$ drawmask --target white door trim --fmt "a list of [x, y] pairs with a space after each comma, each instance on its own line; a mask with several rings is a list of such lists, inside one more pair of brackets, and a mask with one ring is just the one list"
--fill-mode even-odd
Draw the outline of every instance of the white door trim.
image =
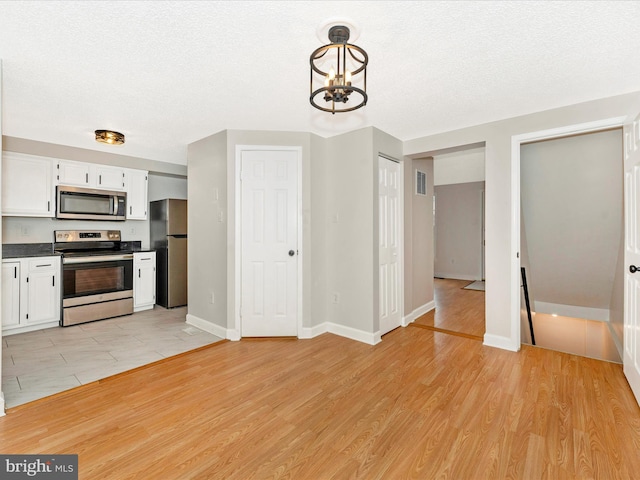
[[[520, 250], [520, 162], [520, 150], [521, 144], [536, 141], [545, 140], [578, 134], [590, 133], [611, 128], [622, 127], [627, 117], [615, 117], [596, 121], [533, 132], [512, 136], [511, 147], [511, 241], [510, 249], [511, 257], [510, 281], [511, 289], [510, 295], [511, 327], [511, 334], [508, 345], [500, 345], [500, 347], [515, 351], [520, 350], [521, 339], [520, 322], [520, 288], [521, 283], [520, 262], [519, 254]], [[491, 288], [488, 283], [487, 289]]]
[[302, 328], [303, 296], [303, 280], [302, 269], [304, 254], [302, 238], [303, 219], [302, 214], [302, 146], [250, 145], [236, 145], [235, 154], [235, 229], [233, 245], [234, 249], [234, 267], [235, 271], [234, 294], [234, 303], [233, 308], [235, 323], [232, 340], [239, 340], [241, 336], [241, 318], [240, 314], [242, 291], [241, 283], [242, 263], [242, 215], [241, 202], [242, 196], [241, 173], [241, 160], [243, 151], [275, 151], [280, 150], [297, 152], [298, 175], [297, 182], [297, 212], [298, 218], [297, 239], [298, 251], [297, 274], [298, 278], [297, 287], [297, 337], [301, 336]]

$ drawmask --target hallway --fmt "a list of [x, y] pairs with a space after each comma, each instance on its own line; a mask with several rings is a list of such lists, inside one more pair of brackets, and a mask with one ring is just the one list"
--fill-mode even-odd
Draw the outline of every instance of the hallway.
[[414, 325], [432, 330], [476, 339], [482, 341], [485, 331], [485, 291], [467, 290], [463, 288], [472, 282], [468, 280], [446, 279], [434, 278], [434, 293], [436, 308], [415, 320]]

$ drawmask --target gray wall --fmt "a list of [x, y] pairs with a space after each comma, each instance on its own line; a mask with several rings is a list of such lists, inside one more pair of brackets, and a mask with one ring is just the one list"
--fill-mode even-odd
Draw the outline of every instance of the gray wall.
[[[188, 314], [227, 329], [227, 307], [228, 301], [227, 266], [227, 132], [221, 132], [189, 145], [188, 150], [188, 282]], [[223, 222], [218, 222], [220, 211], [223, 215]], [[210, 298], [214, 295], [213, 304]]]
[[[401, 141], [373, 128], [364, 129], [326, 139], [308, 133], [253, 131], [225, 131], [191, 144], [188, 150], [188, 186], [190, 235], [189, 314], [229, 330], [238, 332], [234, 307], [236, 298], [235, 245], [235, 211], [236, 145], [302, 146], [302, 174], [303, 328], [309, 332], [327, 322], [347, 329], [374, 334], [378, 329], [377, 307], [378, 303], [377, 180], [378, 152], [401, 160]], [[217, 220], [220, 210], [226, 214], [223, 223]], [[339, 303], [333, 303], [334, 294], [339, 294]], [[226, 303], [218, 302], [220, 297], [226, 298]], [[209, 301], [214, 291], [215, 303]]]
[[512, 169], [513, 137], [541, 131], [547, 131], [616, 118], [629, 118], [640, 109], [640, 91], [624, 95], [590, 101], [569, 106], [428, 136], [418, 138], [404, 142], [404, 154], [413, 158], [423, 158], [441, 151], [464, 145], [485, 143], [486, 203], [486, 293], [486, 325], [485, 344], [513, 350], [519, 349], [520, 344], [519, 325], [519, 269], [514, 267], [518, 262], [516, 255], [519, 247], [519, 226], [514, 223], [518, 220], [513, 214], [513, 206], [519, 204], [519, 198], [514, 198], [511, 187]]
[[[522, 220], [526, 231], [531, 274], [530, 284], [535, 291], [535, 302], [582, 307], [609, 311], [623, 232], [623, 177], [621, 129], [617, 129], [523, 145], [521, 149], [521, 188]], [[544, 313], [561, 313], [536, 308]], [[599, 319], [587, 316], [582, 318]]]
[[441, 185], [435, 186], [435, 273], [435, 277], [469, 280], [482, 280], [482, 232], [483, 224], [482, 197], [486, 182], [472, 182], [449, 185]]
[[[434, 273], [433, 199], [434, 191], [434, 160], [430, 157], [418, 159], [405, 158], [404, 183], [405, 187], [404, 196], [405, 210], [404, 214], [405, 222], [405, 263], [405, 315], [431, 308], [434, 297], [433, 279]], [[416, 170], [426, 173], [426, 196], [417, 195], [415, 191], [415, 180]]]

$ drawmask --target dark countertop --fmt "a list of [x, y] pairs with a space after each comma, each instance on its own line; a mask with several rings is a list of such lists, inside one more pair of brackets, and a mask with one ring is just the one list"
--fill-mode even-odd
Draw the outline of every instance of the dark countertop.
[[[61, 255], [61, 253], [54, 250], [54, 243], [30, 243], [26, 244], [2, 244], [2, 259], [15, 258], [24, 258], [31, 257]], [[121, 242], [121, 249], [135, 252], [153, 252], [156, 250], [150, 249], [142, 249], [140, 241], [126, 241]]]
[[21, 258], [43, 256], [61, 255], [59, 253], [54, 251], [52, 243], [34, 243], [30, 244], [2, 244], [2, 258]]

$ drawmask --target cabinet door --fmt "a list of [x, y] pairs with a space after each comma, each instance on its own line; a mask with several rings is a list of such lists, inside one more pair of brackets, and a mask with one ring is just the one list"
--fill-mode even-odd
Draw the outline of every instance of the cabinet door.
[[27, 288], [28, 302], [26, 323], [30, 325], [60, 320], [60, 300], [59, 269], [60, 259], [57, 257], [40, 257], [29, 262], [29, 272], [27, 280]]
[[127, 197], [127, 219], [136, 220], [147, 220], [148, 202], [147, 192], [148, 190], [148, 171], [134, 170], [128, 169], [125, 173]]
[[134, 254], [134, 310], [137, 311], [152, 307], [155, 303], [156, 277], [155, 268], [156, 264], [155, 257], [155, 251], [146, 253]]
[[58, 170], [57, 178], [58, 182], [57, 183], [61, 185], [80, 186], [86, 187], [91, 185], [90, 173], [90, 165], [82, 162], [64, 161], [59, 161], [57, 166]]
[[124, 169], [117, 167], [111, 167], [100, 165], [96, 165], [96, 188], [100, 188], [110, 190], [121, 191], [125, 191], [125, 182], [124, 184], [125, 176]]
[[53, 217], [55, 212], [55, 193], [53, 188], [52, 175], [54, 162], [47, 158], [11, 152], [3, 152], [2, 173], [2, 214], [8, 216]]
[[2, 325], [3, 329], [17, 328], [20, 324], [20, 262], [3, 262], [2, 267], [2, 308], [1, 312], [2, 318]]

